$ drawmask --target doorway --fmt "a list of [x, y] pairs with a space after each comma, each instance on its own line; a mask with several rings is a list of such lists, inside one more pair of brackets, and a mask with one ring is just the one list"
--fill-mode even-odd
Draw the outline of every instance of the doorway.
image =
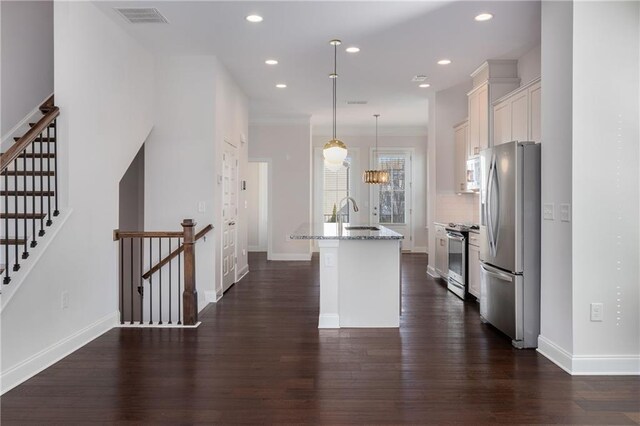
[[412, 149], [379, 149], [371, 151], [371, 163], [374, 167], [389, 171], [390, 179], [389, 184], [371, 185], [371, 200], [370, 219], [372, 224], [380, 224], [406, 236], [402, 243], [403, 251], [409, 251], [413, 250], [412, 225]]
[[[144, 143], [119, 182], [119, 220], [118, 229], [125, 231], [144, 231], [144, 184], [145, 168]], [[122, 276], [122, 285], [118, 286], [119, 292], [120, 311], [122, 315], [122, 319], [126, 322], [141, 318], [140, 309], [141, 288], [138, 287], [139, 279], [143, 272], [140, 263], [132, 259], [140, 259], [144, 255], [141, 239], [122, 245], [122, 262], [119, 267], [124, 271], [131, 271], [132, 275], [128, 273]]]
[[238, 162], [237, 147], [225, 141], [225, 147], [223, 155], [223, 199], [222, 222], [222, 249], [221, 253], [222, 269], [222, 277], [223, 293], [229, 289], [236, 281], [237, 249], [237, 228], [238, 206]]
[[268, 252], [268, 166], [267, 161], [249, 161], [248, 165], [247, 186], [248, 220], [248, 252]]

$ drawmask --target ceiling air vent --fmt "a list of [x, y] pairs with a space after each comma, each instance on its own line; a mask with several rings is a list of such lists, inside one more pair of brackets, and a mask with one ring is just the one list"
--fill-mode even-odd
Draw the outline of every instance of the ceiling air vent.
[[347, 105], [365, 105], [369, 102], [365, 100], [351, 100], [346, 102]]
[[116, 8], [115, 10], [121, 14], [129, 23], [134, 24], [159, 23], [168, 23], [168, 20], [155, 8]]
[[427, 76], [425, 75], [417, 75], [412, 78], [412, 82], [424, 82], [427, 78]]

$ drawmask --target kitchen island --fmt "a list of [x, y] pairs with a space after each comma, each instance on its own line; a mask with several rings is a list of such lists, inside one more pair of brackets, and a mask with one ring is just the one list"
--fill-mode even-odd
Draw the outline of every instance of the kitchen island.
[[402, 235], [383, 226], [358, 226], [345, 223], [340, 231], [338, 223], [325, 223], [320, 231], [316, 231], [308, 224], [300, 226], [289, 238], [294, 239], [317, 240], [320, 251], [320, 304], [318, 328], [332, 328], [361, 327], [370, 328], [399, 327], [401, 294], [401, 281], [400, 260]]

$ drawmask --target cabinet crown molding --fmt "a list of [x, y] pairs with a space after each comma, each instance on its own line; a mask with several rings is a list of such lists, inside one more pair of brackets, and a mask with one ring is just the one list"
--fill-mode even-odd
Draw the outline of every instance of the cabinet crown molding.
[[506, 94], [493, 102], [492, 105], [494, 106], [515, 95], [528, 89], [536, 84], [540, 83], [542, 77], [538, 77], [534, 79], [525, 84]]
[[492, 79], [509, 78], [518, 78], [517, 62], [518, 63], [517, 59], [504, 59], [499, 60], [493, 59], [486, 61], [475, 70], [471, 75], [473, 82], [473, 87], [475, 88], [483, 83]]

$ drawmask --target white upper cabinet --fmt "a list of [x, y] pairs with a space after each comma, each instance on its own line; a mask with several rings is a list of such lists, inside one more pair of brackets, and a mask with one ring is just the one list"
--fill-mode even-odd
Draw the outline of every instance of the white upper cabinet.
[[458, 193], [467, 192], [466, 162], [468, 150], [468, 119], [454, 126], [455, 148], [455, 191]]
[[520, 80], [517, 76], [517, 60], [488, 60], [471, 74], [473, 81], [473, 88], [468, 94], [469, 123], [468, 132], [468, 147], [467, 158], [477, 157], [481, 150], [488, 148], [493, 144], [494, 136], [494, 128], [490, 125], [493, 121], [494, 112], [493, 107], [493, 102], [519, 86]]
[[515, 140], [520, 141], [531, 141], [540, 142], [540, 98], [541, 90], [540, 79], [536, 79], [528, 84], [508, 94], [494, 103], [493, 110], [493, 145], [497, 145]]
[[539, 79], [531, 85], [528, 90], [529, 94], [529, 141], [541, 142], [541, 83]]

